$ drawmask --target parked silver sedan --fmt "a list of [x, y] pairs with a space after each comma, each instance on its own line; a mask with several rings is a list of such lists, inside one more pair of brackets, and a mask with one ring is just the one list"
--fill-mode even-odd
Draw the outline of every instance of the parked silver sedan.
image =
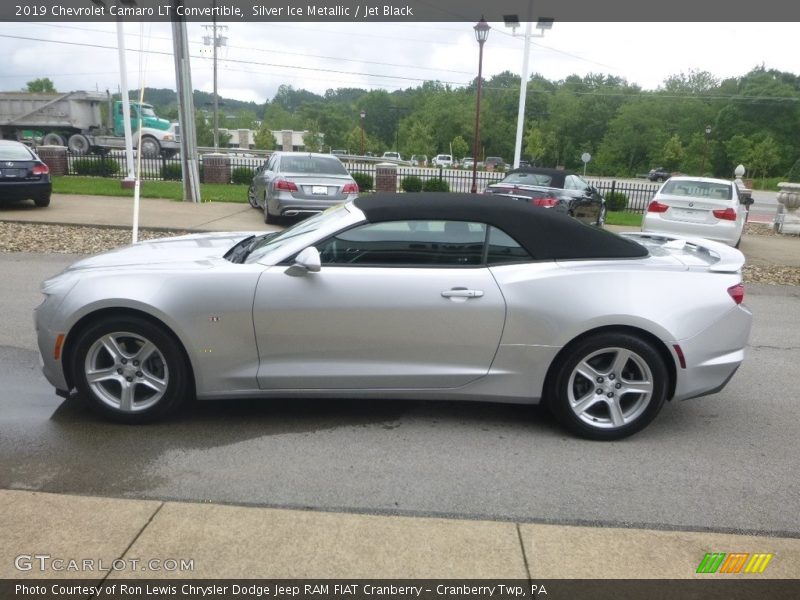
[[189, 398], [320, 397], [470, 400], [535, 404], [544, 401], [567, 429], [591, 439], [618, 439], [640, 430], [654, 418], [667, 399], [683, 400], [721, 391], [743, 360], [751, 323], [741, 280], [742, 253], [712, 241], [636, 233], [623, 237], [508, 197], [461, 194], [374, 194], [330, 209], [281, 232], [200, 234], [145, 242], [82, 260], [42, 285], [44, 300], [34, 313], [44, 373], [61, 396], [77, 392], [98, 412], [115, 420], [138, 423], [165, 417]]
[[359, 190], [358, 185], [337, 157], [329, 154], [321, 154], [294, 152], [276, 152], [271, 155], [267, 162], [258, 169], [248, 191], [248, 198], [251, 206], [264, 210], [264, 220], [268, 223], [275, 223], [283, 217], [306, 216], [320, 212], [334, 205], [357, 197]]

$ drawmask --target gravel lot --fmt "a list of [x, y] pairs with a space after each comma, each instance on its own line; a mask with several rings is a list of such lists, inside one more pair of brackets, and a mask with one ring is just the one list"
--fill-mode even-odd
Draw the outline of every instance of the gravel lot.
[[[4, 222], [0, 222], [0, 252], [42, 252], [88, 254], [93, 254], [129, 244], [131, 238], [129, 229], [122, 229]], [[744, 269], [744, 278], [745, 282], [783, 285], [800, 285], [800, 268], [785, 266], [764, 266], [746, 265]], [[139, 236], [140, 240], [145, 240], [171, 236], [183, 235], [192, 232], [179, 230], [164, 231], [140, 230]], [[771, 228], [752, 224], [747, 224], [746, 235], [772, 236], [777, 235]]]

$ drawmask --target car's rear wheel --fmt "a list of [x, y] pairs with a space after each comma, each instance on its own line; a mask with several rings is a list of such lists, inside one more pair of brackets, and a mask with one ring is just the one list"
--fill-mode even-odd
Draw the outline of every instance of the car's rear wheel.
[[668, 373], [662, 357], [651, 344], [631, 334], [609, 332], [594, 335], [580, 341], [568, 349], [561, 359], [550, 382], [548, 403], [554, 415], [565, 428], [585, 438], [597, 440], [614, 440], [626, 437], [642, 429], [653, 420], [663, 406], [667, 394]]
[[73, 380], [79, 392], [96, 412], [115, 421], [127, 423], [144, 423], [162, 418], [175, 411], [190, 394], [189, 367], [177, 341], [148, 320], [134, 316], [104, 318], [81, 332], [76, 342], [72, 363]]
[[51, 199], [50, 193], [45, 195], [39, 196], [34, 198], [34, 202], [36, 207], [45, 207], [49, 206]]

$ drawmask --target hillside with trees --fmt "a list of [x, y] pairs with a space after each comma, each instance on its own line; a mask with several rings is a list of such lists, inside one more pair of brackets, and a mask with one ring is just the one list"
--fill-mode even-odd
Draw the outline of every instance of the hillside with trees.
[[[588, 151], [593, 157], [590, 167], [596, 175], [629, 176], [643, 173], [655, 166], [696, 174], [704, 163], [706, 174], [729, 177], [738, 163], [746, 164], [750, 176], [785, 176], [800, 157], [800, 76], [758, 67], [741, 77], [721, 80], [704, 71], [670, 76], [657, 90], [647, 91], [621, 78], [599, 74], [573, 75], [554, 82], [535, 74], [528, 82], [523, 157], [539, 165], [581, 168], [580, 154]], [[430, 80], [419, 86], [392, 92], [351, 88], [330, 89], [321, 95], [282, 84], [273, 99], [262, 105], [221, 98], [221, 127], [233, 128], [309, 130], [306, 142], [311, 149], [345, 148], [356, 154], [361, 150], [361, 110], [367, 114], [363, 121], [365, 151], [376, 153], [398, 149], [404, 156], [441, 153], [470, 154], [474, 130], [476, 81], [461, 89]], [[484, 80], [481, 113], [481, 154], [513, 159], [520, 77], [507, 71]], [[166, 117], [177, 113], [174, 91], [146, 90], [146, 98]], [[195, 105], [199, 112], [210, 111], [212, 95], [195, 91]], [[710, 136], [705, 134], [706, 125], [711, 127]]]

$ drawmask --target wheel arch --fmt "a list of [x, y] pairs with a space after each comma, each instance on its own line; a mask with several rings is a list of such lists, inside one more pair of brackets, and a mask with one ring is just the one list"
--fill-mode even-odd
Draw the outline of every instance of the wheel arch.
[[71, 390], [75, 387], [73, 363], [76, 343], [83, 331], [101, 318], [133, 316], [146, 320], [156, 326], [173, 339], [180, 351], [189, 373], [189, 383], [193, 395], [196, 389], [196, 379], [193, 365], [185, 346], [181, 339], [168, 324], [151, 314], [144, 311], [128, 307], [106, 307], [89, 312], [73, 324], [65, 338], [61, 359], [62, 367], [67, 385], [67, 389]]
[[552, 391], [553, 381], [564, 358], [575, 345], [592, 336], [605, 333], [621, 333], [636, 336], [651, 344], [663, 359], [668, 373], [668, 382], [667, 399], [671, 399], [675, 394], [677, 375], [677, 369], [675, 358], [670, 350], [662, 340], [651, 332], [638, 327], [626, 325], [607, 325], [588, 330], [578, 335], [572, 339], [561, 348], [549, 366], [545, 379], [543, 390], [545, 397], [549, 397]]

